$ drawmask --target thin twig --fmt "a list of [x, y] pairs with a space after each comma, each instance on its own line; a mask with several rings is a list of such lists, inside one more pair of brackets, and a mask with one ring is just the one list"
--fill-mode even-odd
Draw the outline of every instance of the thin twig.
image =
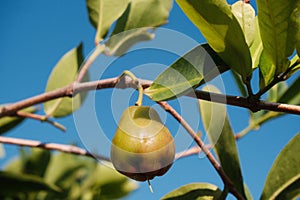
[[76, 80], [77, 83], [81, 82], [87, 73], [89, 68], [91, 65], [95, 60], [105, 49], [105, 45], [97, 45], [95, 49], [92, 53], [84, 63], [82, 67], [81, 68]]
[[232, 194], [238, 199], [244, 199], [244, 197], [237, 191], [232, 182], [225, 172], [224, 171], [221, 166], [209, 150], [205, 145], [204, 143], [197, 134], [197, 133], [193, 131], [193, 130], [187, 122], [183, 119], [181, 115], [166, 102], [157, 102], [160, 106], [174, 117], [186, 130], [205, 154], [223, 181], [224, 185], [228, 186], [229, 189]]
[[[188, 157], [192, 155], [199, 154], [202, 150], [199, 146], [195, 146], [193, 147], [192, 147], [186, 150], [176, 153], [175, 157], [175, 161], [176, 160], [183, 158]], [[213, 147], [209, 144], [207, 145], [206, 146], [207, 149], [211, 149]]]
[[[136, 85], [132, 83], [132, 79], [124, 79], [122, 84], [118, 81], [120, 81], [119, 77], [112, 78], [95, 81], [81, 83], [71, 84], [62, 88], [52, 91], [40, 94], [36, 96], [14, 103], [1, 107], [0, 112], [0, 118], [6, 116], [13, 115], [19, 110], [51, 100], [63, 97], [72, 97], [81, 92], [92, 90], [98, 90], [106, 88], [136, 88]], [[285, 104], [268, 102], [264, 101], [258, 101], [254, 103], [250, 103], [247, 98], [242, 97], [238, 96], [233, 96], [220, 94], [216, 94], [203, 91], [196, 90], [195, 92], [185, 95], [194, 98], [196, 94], [196, 98], [204, 100], [246, 108], [254, 112], [261, 110], [265, 110], [288, 113], [293, 114], [300, 115], [300, 106], [296, 105]], [[153, 81], [138, 79], [140, 84], [145, 88], [149, 87]]]
[[32, 113], [25, 112], [21, 111], [17, 111], [16, 114], [16, 116], [24, 118], [28, 118], [38, 120], [42, 122], [46, 122], [61, 130], [65, 132], [66, 130], [66, 128], [61, 124], [57, 122], [53, 121], [48, 118], [44, 116], [39, 115]]
[[0, 136], [0, 143], [7, 144], [17, 145], [20, 146], [33, 147], [40, 148], [48, 150], [54, 150], [72, 154], [85, 156], [89, 157], [94, 158], [105, 161], [109, 161], [110, 163], [110, 159], [104, 156], [100, 155], [92, 154], [87, 151], [84, 149], [74, 146], [70, 145], [66, 145], [53, 143], [43, 143], [39, 141], [34, 140], [22, 139], [8, 137]]
[[255, 93], [255, 98], [259, 99], [262, 95], [268, 91], [275, 85], [278, 83], [287, 79], [287, 76], [291, 70], [293, 70], [294, 67], [298, 65], [299, 65], [300, 61], [300, 59], [299, 59], [294, 63], [284, 72], [274, 77], [272, 81], [266, 86], [260, 90], [256, 95]]

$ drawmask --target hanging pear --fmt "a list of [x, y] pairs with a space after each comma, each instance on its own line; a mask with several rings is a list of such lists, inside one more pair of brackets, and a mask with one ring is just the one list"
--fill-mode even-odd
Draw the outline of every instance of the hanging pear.
[[157, 112], [152, 108], [148, 106], [131, 106], [124, 111], [119, 122], [115, 135], [112, 141], [111, 152], [111, 160], [116, 170], [130, 178], [139, 181], [144, 181], [153, 179], [156, 176], [162, 176], [170, 169], [175, 157], [175, 147], [174, 140], [168, 129], [162, 122]]

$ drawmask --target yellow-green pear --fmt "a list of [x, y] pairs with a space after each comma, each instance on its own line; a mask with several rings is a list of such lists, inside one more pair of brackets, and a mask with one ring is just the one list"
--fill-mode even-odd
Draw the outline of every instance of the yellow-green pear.
[[144, 181], [153, 179], [156, 176], [162, 176], [168, 171], [174, 161], [175, 153], [175, 147], [174, 140], [168, 129], [162, 122], [157, 112], [152, 108], [148, 106], [131, 106], [124, 111], [119, 122], [115, 135], [112, 141], [111, 152], [111, 159], [115, 169], [126, 176], [138, 181]]

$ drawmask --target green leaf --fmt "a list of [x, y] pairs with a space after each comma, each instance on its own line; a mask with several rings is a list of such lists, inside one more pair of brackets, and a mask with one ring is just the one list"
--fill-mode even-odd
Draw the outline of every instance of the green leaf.
[[230, 67], [238, 73], [243, 77], [243, 82], [250, 78], [252, 73], [252, 64], [250, 52], [244, 36], [244, 34], [239, 23], [231, 11], [230, 6], [226, 2], [226, 0], [177, 0], [177, 2], [181, 8], [184, 12], [189, 18], [197, 27], [201, 32], [206, 39], [208, 43]]
[[276, 198], [279, 200], [285, 200], [289, 199], [294, 200], [299, 200], [300, 194], [300, 180], [295, 181], [297, 182], [291, 184], [291, 185], [287, 187], [283, 193], [279, 194], [280, 195]]
[[[103, 165], [98, 164], [91, 175], [89, 177], [84, 183], [82, 187], [83, 190], [85, 191], [89, 190], [91, 194], [94, 198], [99, 197], [98, 199], [115, 199], [120, 198], [125, 196], [136, 189], [137, 189], [137, 183], [133, 182], [126, 177], [114, 170], [112, 166], [110, 167]], [[107, 165], [109, 165], [108, 162]]]
[[[300, 189], [294, 186], [299, 186], [300, 176], [300, 156], [295, 152], [300, 152], [300, 133], [298, 133], [283, 149], [279, 154], [273, 164], [270, 170], [265, 183], [262, 195], [260, 199], [262, 200], [269, 199], [284, 199], [278, 197], [283, 197], [286, 195], [290, 195], [294, 192], [290, 188], [299, 190]], [[299, 195], [299, 193], [293, 195]], [[288, 198], [291, 199], [293, 198]]]
[[114, 22], [116, 20], [122, 15], [128, 5], [129, 1], [130, 0], [87, 0], [86, 2], [90, 21], [94, 27], [97, 31], [97, 32], [96, 36], [98, 40], [102, 40], [107, 34], [111, 26]]
[[85, 166], [84, 163], [83, 159], [82, 159], [78, 156], [73, 155], [65, 153], [60, 153], [53, 156], [52, 157], [48, 167], [45, 175], [45, 179], [49, 182], [57, 185], [63, 188], [67, 188], [75, 181], [76, 177], [76, 173], [78, 173], [79, 169], [83, 168]]
[[43, 191], [56, 192], [60, 192], [60, 190], [57, 186], [44, 182], [44, 180], [37, 176], [17, 173], [13, 173], [0, 171], [0, 188], [1, 188], [0, 192], [0, 196], [16, 196], [23, 193], [27, 194], [31, 192]]
[[[82, 48], [81, 43], [79, 46], [69, 51], [61, 58], [52, 71], [47, 83], [46, 92], [52, 91], [59, 88], [66, 86], [72, 83], [77, 77], [78, 71], [83, 61]], [[45, 102], [44, 105], [44, 109], [45, 113], [49, 116], [56, 117], [56, 118], [66, 116], [78, 109], [84, 100], [86, 94], [77, 94], [74, 98], [67, 97], [61, 98]], [[85, 79], [88, 79], [86, 75]]]
[[270, 89], [268, 94], [267, 101], [272, 102], [278, 102], [279, 99], [283, 97], [283, 94], [287, 91], [288, 87], [287, 83], [285, 82], [281, 82], [277, 84]]
[[109, 51], [104, 53], [109, 56], [113, 55], [117, 56], [121, 56], [128, 51], [128, 49], [134, 45], [135, 44], [139, 42], [152, 40], [154, 37], [154, 33], [149, 32], [147, 28], [140, 28], [138, 29], [128, 30], [115, 35], [110, 38], [109, 39], [106, 43], [109, 49]]
[[288, 88], [281, 96], [278, 100], [278, 102], [283, 103], [298, 105], [300, 104], [300, 86], [299, 88], [300, 82], [300, 75]]
[[220, 189], [219, 190], [217, 186], [207, 183], [193, 183], [186, 185], [179, 188], [169, 193], [161, 198], [163, 200], [209, 200], [218, 199], [222, 193]]
[[70, 199], [70, 196], [76, 194], [73, 194], [75, 188], [79, 186], [80, 188], [80, 183], [89, 175], [92, 169], [90, 166], [90, 159], [79, 156], [74, 155], [65, 153], [59, 153], [57, 154], [52, 156], [52, 157], [45, 174], [45, 180], [48, 182], [56, 185], [63, 189], [63, 193], [59, 194], [59, 196], [51, 193], [47, 194], [46, 199], [44, 200], [59, 199]]
[[300, 0], [292, 0], [288, 1], [284, 0], [257, 0], [258, 16], [259, 23], [261, 36], [263, 44], [264, 51], [266, 55], [272, 64], [272, 65], [276, 66], [275, 75], [277, 75], [283, 72], [288, 68], [289, 64], [288, 57], [292, 55], [296, 45], [296, 42], [297, 32], [298, 29], [297, 20], [299, 24], [299, 12]]
[[[112, 40], [108, 40], [106, 44], [110, 50], [109, 53], [110, 55], [115, 54], [116, 50], [125, 44], [127, 48], [122, 48], [127, 50], [130, 46], [138, 42], [151, 39], [153, 35], [147, 32], [147, 30], [160, 26], [166, 23], [169, 16], [169, 13], [172, 6], [173, 2], [172, 0], [131, 0], [126, 10], [123, 14], [118, 20], [112, 34]], [[122, 55], [125, 51], [118, 51], [118, 55]], [[142, 35], [141, 37], [137, 36], [140, 34]], [[125, 41], [130, 40], [130, 43]], [[133, 33], [136, 31], [138, 33]]]
[[[196, 87], [203, 82], [205, 76], [205, 82], [220, 74], [220, 72], [213, 61], [210, 56], [201, 44], [187, 53], [182, 57], [177, 60], [169, 67], [158, 76], [150, 87], [144, 90], [145, 94], [149, 96], [152, 100], [157, 101], [165, 100], [175, 98], [192, 91]], [[214, 58], [217, 59], [217, 57]]]
[[[12, 129], [21, 123], [24, 119], [25, 118], [17, 117], [3, 117], [1, 118], [0, 119], [0, 135], [5, 133]], [[30, 113], [34, 113], [39, 109], [36, 107], [29, 107], [22, 110], [21, 111], [23, 112]], [[5, 105], [0, 105], [0, 109], [1, 111], [1, 107]]]
[[5, 149], [3, 144], [0, 144], [0, 159], [4, 158], [6, 153]]
[[263, 50], [260, 57], [259, 66], [259, 70], [260, 76], [259, 83], [260, 89], [264, 88], [267, 85], [273, 80], [273, 78], [275, 75], [276, 66], [273, 64], [271, 60], [266, 53], [265, 50]]
[[251, 193], [249, 189], [246, 184], [244, 184], [244, 188], [246, 197], [246, 200], [253, 200], [253, 198]]
[[239, 23], [244, 33], [246, 41], [249, 47], [251, 46], [255, 38], [256, 32], [256, 28], [255, 11], [253, 8], [249, 3], [244, 3], [246, 2], [240, 0], [236, 2], [231, 6], [232, 12], [235, 16]]
[[297, 63], [291, 70], [288, 74], [288, 76], [290, 76], [297, 72], [300, 68], [300, 59], [298, 55], [296, 54], [291, 60], [291, 65], [294, 65], [292, 64]]
[[[236, 142], [227, 114], [225, 105], [221, 104], [214, 103], [207, 101], [199, 100], [201, 114], [204, 127], [207, 133], [209, 139], [211, 143], [214, 147], [214, 150], [220, 161], [222, 167], [237, 189], [244, 197], [245, 195], [244, 186], [237, 148]], [[218, 89], [212, 85], [208, 85], [202, 90], [216, 93], [220, 93]]]
[[263, 50], [263, 45], [261, 39], [259, 28], [257, 16], [255, 19], [256, 30], [253, 43], [252, 44], [250, 47], [250, 52], [252, 60], [252, 69], [254, 69], [258, 67], [260, 60], [261, 55]]
[[24, 165], [23, 173], [28, 174], [30, 174], [38, 176], [43, 177], [48, 165], [51, 156], [50, 151], [42, 149], [36, 148], [32, 148], [31, 150], [31, 154], [27, 156], [26, 160], [26, 164], [25, 162]]
[[30, 151], [26, 151], [22, 148], [20, 153], [22, 154], [22, 157], [20, 157], [11, 162], [6, 166], [5, 170], [9, 172], [18, 173], [22, 173], [29, 174], [41, 177], [43, 177], [49, 163], [51, 155], [50, 151], [42, 149], [36, 148], [30, 148]]
[[246, 88], [243, 82], [241, 77], [240, 76], [240, 75], [233, 71], [231, 71], [236, 84], [237, 85], [239, 90], [242, 95], [242, 96], [246, 97], [248, 93], [247, 92]]

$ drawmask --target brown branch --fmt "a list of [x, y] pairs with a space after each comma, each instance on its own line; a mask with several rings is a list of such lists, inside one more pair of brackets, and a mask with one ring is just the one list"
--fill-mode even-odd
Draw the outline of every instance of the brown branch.
[[[188, 156], [199, 154], [202, 150], [199, 146], [195, 146], [193, 147], [192, 147], [186, 150], [176, 153], [175, 158], [175, 160], [182, 159], [180, 158], [190, 157]], [[211, 149], [212, 147], [212, 146], [208, 144], [207, 146], [206, 144], [206, 148]]]
[[14, 145], [30, 147], [42, 148], [48, 150], [55, 150], [67, 153], [69, 153], [77, 155], [85, 156], [93, 158], [97, 158], [97, 159], [110, 162], [110, 159], [104, 156], [92, 154], [87, 151], [84, 149], [74, 146], [70, 145], [66, 145], [53, 143], [43, 143], [39, 141], [23, 139], [14, 138], [8, 137], [0, 136], [0, 143], [6, 144], [10, 144]]
[[193, 131], [193, 130], [187, 122], [183, 119], [181, 115], [166, 102], [157, 102], [160, 106], [174, 117], [186, 130], [205, 154], [223, 181], [224, 185], [228, 187], [230, 192], [238, 199], [243, 200], [244, 198], [236, 189], [230, 179], [224, 171], [218, 162], [197, 134], [197, 133]]
[[300, 115], [300, 106], [287, 104], [269, 102], [260, 100], [260, 101], [255, 102], [251, 102], [246, 98], [238, 96], [234, 96], [219, 94], [196, 90], [195, 93], [191, 93], [186, 96], [194, 97], [195, 95], [199, 99], [210, 101], [218, 103], [226, 104], [234, 106], [243, 107], [248, 109], [254, 112], [256, 112], [260, 110], [266, 110], [280, 112], [284, 112], [286, 113]]
[[100, 54], [105, 50], [105, 46], [103, 45], [97, 45], [94, 51], [93, 52], [88, 58], [81, 68], [77, 77], [76, 82], [81, 82], [86, 74], [87, 74], [88, 70], [91, 65]]
[[66, 128], [61, 124], [57, 122], [53, 121], [52, 121], [46, 117], [44, 116], [39, 115], [32, 113], [25, 112], [21, 111], [17, 111], [15, 115], [19, 117], [26, 118], [28, 118], [36, 120], [43, 122], [46, 122], [61, 130], [65, 132], [66, 130]]
[[[51, 100], [63, 97], [72, 97], [81, 92], [92, 90], [98, 90], [106, 88], [136, 88], [136, 85], [131, 82], [133, 81], [129, 78], [120, 79], [119, 77], [112, 78], [95, 81], [80, 83], [77, 82], [56, 90], [40, 94], [36, 96], [5, 106], [0, 109], [0, 118], [5, 116], [9, 116], [14, 115], [17, 111], [25, 108], [31, 106]], [[220, 103], [241, 107], [247, 108], [254, 112], [260, 110], [267, 110], [279, 112], [283, 112], [287, 113], [300, 115], [300, 106], [262, 101], [252, 102], [250, 103], [248, 99], [243, 97], [226, 95], [220, 94], [216, 94], [203, 91], [196, 90], [194, 95], [194, 92], [186, 95], [195, 98], [196, 93], [196, 98], [210, 101]], [[144, 89], [151, 85], [152, 81], [140, 79], [139, 80]]]

